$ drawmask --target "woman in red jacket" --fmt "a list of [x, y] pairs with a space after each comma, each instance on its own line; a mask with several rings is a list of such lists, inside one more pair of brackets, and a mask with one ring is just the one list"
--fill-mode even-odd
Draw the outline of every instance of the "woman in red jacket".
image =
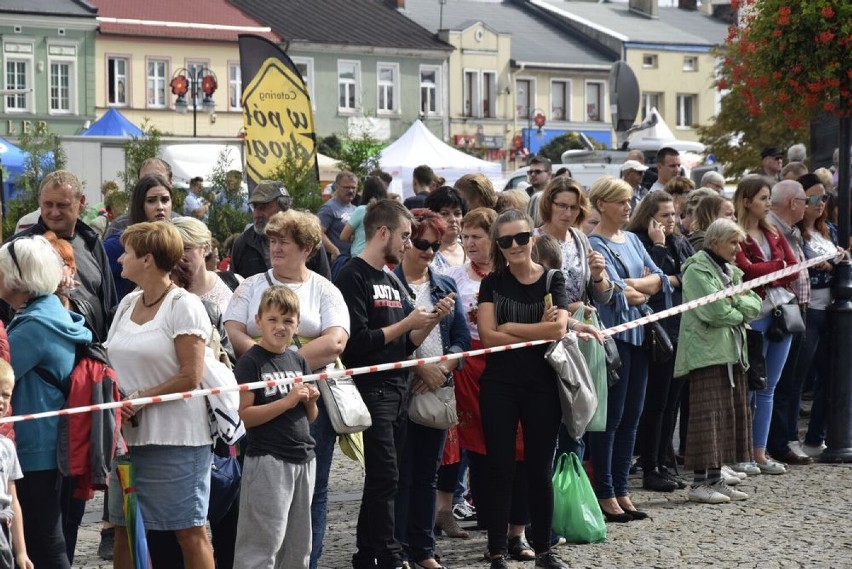
[[[796, 297], [787, 287], [796, 279], [796, 273], [754, 290], [764, 299], [759, 318], [750, 323], [752, 328], [764, 333], [763, 351], [766, 362], [767, 385], [764, 389], [750, 394], [753, 413], [753, 441], [755, 464], [737, 464], [733, 469], [750, 474], [782, 474], [786, 472], [785, 466], [769, 458], [766, 453], [766, 447], [773, 404], [774, 390], [785, 364], [791, 344], [792, 335], [784, 334], [778, 341], [772, 341], [767, 338], [766, 332], [773, 320], [772, 311], [774, 305], [785, 303]], [[734, 195], [734, 202], [738, 222], [747, 233], [747, 237], [736, 257], [736, 265], [744, 271], [744, 282], [782, 269], [797, 262], [796, 258], [786, 240], [766, 218], [770, 210], [770, 188], [768, 179], [758, 175], [742, 178]]]

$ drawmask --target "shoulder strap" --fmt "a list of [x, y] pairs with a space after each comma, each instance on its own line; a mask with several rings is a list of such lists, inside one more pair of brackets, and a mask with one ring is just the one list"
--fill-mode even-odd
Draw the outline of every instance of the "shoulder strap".
[[592, 235], [589, 239], [593, 238], [609, 251], [610, 255], [617, 260], [621, 267], [624, 271], [624, 276], [621, 278], [629, 278], [629, 271], [620, 254], [613, 250], [602, 238]]
[[552, 280], [553, 277], [557, 270], [553, 269], [548, 269], [547, 275], [546, 278], [546, 291], [549, 292]]
[[231, 291], [235, 291], [239, 285], [239, 281], [236, 276], [232, 271], [217, 271], [217, 274], [220, 278], [228, 287]]
[[267, 282], [270, 287], [275, 286], [272, 279], [269, 274], [269, 271], [265, 271], [264, 274], [265, 278]]
[[401, 293], [407, 295], [407, 300], [412, 307], [416, 306], [416, 301], [412, 292], [401, 280], [393, 270], [384, 269], [384, 273], [390, 276], [391, 278], [399, 288]]

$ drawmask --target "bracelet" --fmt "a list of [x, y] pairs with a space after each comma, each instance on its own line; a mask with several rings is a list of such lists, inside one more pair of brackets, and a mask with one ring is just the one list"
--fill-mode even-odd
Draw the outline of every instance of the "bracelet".
[[572, 331], [575, 326], [579, 325], [579, 321], [578, 320], [574, 320], [573, 324], [569, 319], [568, 327], [568, 331]]

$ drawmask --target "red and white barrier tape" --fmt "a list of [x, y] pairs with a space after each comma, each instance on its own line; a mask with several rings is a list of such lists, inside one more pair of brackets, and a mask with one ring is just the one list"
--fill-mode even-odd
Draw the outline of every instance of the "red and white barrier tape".
[[[0, 424], [10, 423], [111, 409], [161, 403], [194, 398], [234, 391], [247, 391], [267, 387], [304, 382], [324, 381], [330, 379], [407, 368], [540, 345], [549, 344], [552, 340], [536, 340], [501, 346], [426, 358], [415, 359], [397, 362], [330, 371], [277, 380], [259, 381], [228, 388], [200, 389], [188, 392], [175, 393], [151, 397], [146, 397], [105, 404], [99, 404], [31, 414], [10, 416], [0, 419]], [[775, 281], [779, 279], [836, 257], [834, 254], [826, 254], [743, 283], [663, 311], [603, 330], [603, 334], [610, 335], [625, 331], [717, 301]]]

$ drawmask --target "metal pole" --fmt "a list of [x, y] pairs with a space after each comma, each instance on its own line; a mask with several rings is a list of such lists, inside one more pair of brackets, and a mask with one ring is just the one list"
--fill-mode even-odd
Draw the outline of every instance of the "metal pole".
[[192, 85], [192, 90], [191, 94], [192, 98], [193, 116], [193, 138], [197, 138], [197, 103], [198, 81], [198, 74], [197, 72], [193, 78]]
[[[826, 384], [826, 397], [827, 447], [820, 457], [823, 462], [852, 462], [852, 366], [850, 362], [850, 339], [852, 335], [852, 265], [846, 260], [836, 266], [832, 288], [833, 302], [829, 309], [829, 359], [830, 369]], [[850, 143], [852, 139], [852, 118], [841, 118], [839, 133], [839, 174], [838, 179], [839, 245], [848, 248], [850, 233]], [[850, 101], [844, 101], [840, 108], [846, 107]]]

